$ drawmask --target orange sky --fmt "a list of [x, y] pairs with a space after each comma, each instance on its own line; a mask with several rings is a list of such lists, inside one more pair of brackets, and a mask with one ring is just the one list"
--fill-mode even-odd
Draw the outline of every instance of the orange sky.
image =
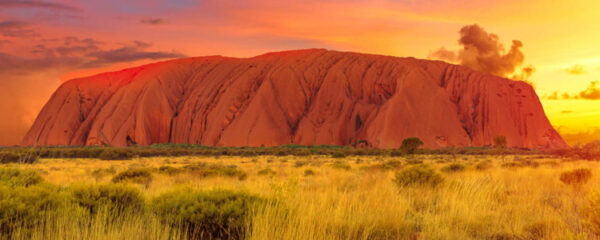
[[[497, 34], [506, 49], [510, 48], [512, 39], [523, 42], [524, 65], [533, 65], [536, 70], [528, 80], [534, 84], [551, 122], [565, 134], [593, 133], [595, 128], [600, 128], [600, 100], [592, 100], [600, 85], [591, 85], [592, 81], [600, 80], [600, 13], [600, 2], [590, 0], [558, 1], [426, 0], [317, 0], [294, 1], [260, 0], [202, 0], [128, 0], [85, 1], [71, 0], [0, 0], [0, 116], [0, 145], [17, 144], [45, 102], [61, 81], [82, 76], [175, 57], [211, 55], [246, 57], [272, 51], [306, 48], [320, 48], [422, 58], [426, 58], [441, 47], [455, 51], [459, 49], [458, 32], [464, 25], [477, 24], [490, 33]], [[570, 144], [578, 141], [569, 137]]]

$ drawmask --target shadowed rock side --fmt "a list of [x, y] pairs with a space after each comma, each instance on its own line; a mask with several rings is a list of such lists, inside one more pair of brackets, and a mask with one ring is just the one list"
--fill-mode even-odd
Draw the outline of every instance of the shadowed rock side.
[[385, 148], [398, 148], [404, 138], [416, 136], [422, 139], [427, 147], [490, 145], [496, 135], [504, 135], [511, 147], [542, 148], [565, 147], [565, 143], [550, 124], [535, 92], [529, 84], [503, 79], [444, 62], [321, 50], [302, 50], [273, 53], [243, 59], [214, 56], [173, 60], [66, 82], [57, 90], [43, 109], [23, 141], [23, 145], [108, 145], [112, 146], [145, 145], [156, 143], [190, 143], [213, 146], [269, 146], [287, 144], [325, 144], [348, 145], [363, 141], [374, 147]]

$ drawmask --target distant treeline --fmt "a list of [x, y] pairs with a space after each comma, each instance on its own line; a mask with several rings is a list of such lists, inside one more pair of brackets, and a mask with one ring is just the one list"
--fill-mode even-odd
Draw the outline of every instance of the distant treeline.
[[0, 159], [2, 163], [30, 163], [40, 158], [94, 158], [106, 160], [123, 160], [138, 157], [173, 156], [245, 156], [249, 157], [265, 155], [276, 156], [289, 156], [328, 155], [341, 158], [349, 156], [399, 156], [413, 154], [438, 154], [457, 155], [461, 154], [474, 155], [526, 154], [552, 154], [552, 152], [537, 150], [482, 147], [451, 148], [435, 149], [425, 149], [410, 147], [403, 147], [396, 149], [356, 148], [344, 146], [320, 145], [316, 146], [286, 145], [274, 147], [213, 147], [185, 144], [157, 144], [143, 147], [139, 146], [122, 148], [108, 147], [18, 147], [0, 148]]

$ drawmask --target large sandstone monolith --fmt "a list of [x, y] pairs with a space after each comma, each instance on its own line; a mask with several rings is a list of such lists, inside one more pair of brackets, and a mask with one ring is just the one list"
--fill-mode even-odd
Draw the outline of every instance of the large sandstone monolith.
[[360, 142], [379, 148], [396, 148], [407, 137], [418, 137], [430, 148], [450, 146], [478, 146], [491, 145], [495, 136], [506, 136], [509, 146], [529, 148], [553, 148], [567, 146], [549, 122], [533, 88], [524, 82], [513, 81], [475, 71], [465, 67], [434, 61], [322, 50], [300, 50], [265, 54], [251, 58], [232, 58], [216, 56], [174, 60], [68, 81], [59, 88], [44, 107], [23, 141], [23, 145], [108, 145], [112, 146], [145, 145], [156, 143], [190, 143], [213, 146], [268, 146], [288, 144], [323, 144], [348, 145]]

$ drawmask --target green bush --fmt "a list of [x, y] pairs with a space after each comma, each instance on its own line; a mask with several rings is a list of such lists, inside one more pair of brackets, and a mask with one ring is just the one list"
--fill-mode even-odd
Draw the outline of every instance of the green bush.
[[337, 161], [333, 163], [332, 166], [335, 169], [346, 170], [350, 170], [351, 168], [352, 167], [348, 164], [342, 161]]
[[513, 162], [507, 162], [502, 164], [501, 167], [506, 168], [517, 168], [525, 166], [521, 163], [516, 161], [511, 161]]
[[397, 160], [390, 160], [380, 164], [378, 164], [373, 167], [375, 167], [385, 171], [390, 170], [395, 170], [401, 167], [402, 163], [401, 161]]
[[16, 153], [10, 152], [2, 152], [4, 153], [0, 153], [0, 163], [4, 164], [11, 163], [20, 163], [29, 164], [37, 162], [39, 158], [37, 153], [33, 152]]
[[399, 149], [395, 149], [390, 151], [390, 156], [395, 157], [397, 157], [405, 155], [405, 152]]
[[187, 229], [188, 236], [192, 239], [244, 239], [245, 231], [250, 212], [255, 205], [260, 200], [256, 197], [245, 193], [221, 190], [205, 191], [201, 191], [186, 189], [161, 194], [152, 201], [152, 209], [164, 222], [180, 229]]
[[413, 186], [417, 185], [420, 186], [424, 186], [426, 185], [434, 187], [438, 185], [443, 182], [443, 177], [439, 174], [433, 170], [423, 165], [417, 165], [396, 173], [393, 181], [400, 187]]
[[105, 149], [99, 154], [99, 158], [102, 160], [127, 160], [132, 159], [133, 155], [129, 150], [125, 149], [119, 149], [107, 148], [109, 149]]
[[225, 177], [236, 177], [241, 180], [245, 179], [246, 173], [241, 170], [235, 165], [226, 166], [221, 164], [213, 164], [209, 165], [204, 163], [197, 164], [192, 164], [184, 166], [183, 168], [188, 171], [197, 176], [204, 177], [224, 176]]
[[294, 167], [295, 167], [299, 168], [304, 166], [308, 164], [308, 162], [303, 160], [297, 160], [296, 162], [295, 160]]
[[182, 172], [182, 169], [177, 168], [170, 166], [167, 165], [159, 167], [158, 172], [162, 174], [170, 175], [171, 176], [179, 173]]
[[586, 184], [592, 176], [590, 169], [582, 168], [578, 169], [577, 169], [570, 171], [564, 172], [560, 174], [560, 181], [568, 185], [576, 185], [574, 186]]
[[414, 158], [410, 158], [406, 160], [406, 163], [410, 165], [412, 165], [423, 164], [423, 160], [422, 159]]
[[102, 185], [81, 185], [72, 187], [71, 190], [73, 201], [80, 206], [89, 211], [89, 213], [94, 214], [104, 211], [111, 216], [116, 217], [122, 216], [125, 214], [133, 214], [141, 212], [144, 208], [145, 202], [143, 195], [137, 188], [118, 184], [104, 184]]
[[97, 178], [101, 178], [105, 176], [111, 175], [116, 173], [116, 169], [113, 167], [109, 167], [111, 168], [100, 168], [96, 169], [91, 173], [92, 175], [93, 176]]
[[5, 239], [12, 239], [13, 234], [18, 231], [20, 236], [27, 238], [34, 228], [42, 226], [44, 220], [52, 217], [61, 212], [68, 200], [67, 194], [57, 189], [44, 186], [37, 186], [25, 187], [19, 186], [14, 188], [0, 185], [0, 238]]
[[267, 175], [271, 176], [272, 175], [276, 175], [276, 172], [271, 169], [272, 168], [266, 167], [268, 168], [263, 169], [257, 172], [259, 173], [256, 174], [261, 175]]
[[483, 171], [488, 169], [492, 167], [493, 167], [492, 162], [489, 160], [485, 160], [476, 164], [475, 168], [478, 170]]
[[344, 152], [340, 151], [338, 151], [334, 152], [331, 156], [333, 158], [343, 158], [347, 157], [348, 154]]
[[35, 171], [31, 169], [6, 168], [5, 168], [0, 168], [0, 185], [3, 185], [11, 187], [15, 187], [20, 186], [27, 187], [33, 185], [39, 184], [39, 183], [43, 182], [43, 178]]
[[311, 169], [306, 169], [304, 172], [304, 176], [311, 176], [315, 175], [315, 171]]
[[442, 168], [442, 171], [447, 172], [460, 172], [465, 170], [466, 168], [467, 167], [463, 165], [458, 163], [452, 163]]
[[148, 185], [152, 180], [152, 175], [149, 169], [141, 168], [136, 168], [132, 169], [129, 169], [122, 172], [113, 177], [112, 181], [113, 183], [130, 182]]

